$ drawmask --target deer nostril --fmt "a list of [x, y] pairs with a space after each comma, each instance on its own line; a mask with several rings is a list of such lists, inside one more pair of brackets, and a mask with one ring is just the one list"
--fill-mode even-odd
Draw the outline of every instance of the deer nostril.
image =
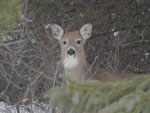
[[73, 49], [69, 49], [67, 52], [68, 55], [74, 55], [75, 53], [75, 51]]

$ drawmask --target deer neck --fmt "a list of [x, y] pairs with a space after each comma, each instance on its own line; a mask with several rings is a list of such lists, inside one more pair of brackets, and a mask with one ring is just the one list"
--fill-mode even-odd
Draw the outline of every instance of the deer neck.
[[85, 57], [85, 55], [84, 53], [82, 58], [65, 59], [64, 58], [63, 62], [65, 73], [66, 77], [67, 76], [72, 80], [74, 80], [78, 82], [81, 82], [85, 80], [87, 75], [86, 74], [87, 71], [89, 67], [89, 65]]

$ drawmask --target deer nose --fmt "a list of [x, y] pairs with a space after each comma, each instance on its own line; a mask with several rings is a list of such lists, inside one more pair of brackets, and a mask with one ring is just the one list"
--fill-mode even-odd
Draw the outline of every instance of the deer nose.
[[75, 53], [75, 52], [72, 48], [68, 50], [67, 53], [67, 54], [71, 56], [76, 54]]

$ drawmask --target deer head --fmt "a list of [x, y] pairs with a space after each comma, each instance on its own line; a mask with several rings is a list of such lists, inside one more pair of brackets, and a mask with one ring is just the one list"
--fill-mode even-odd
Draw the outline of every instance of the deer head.
[[[85, 24], [84, 27], [83, 25], [79, 31], [75, 31], [71, 32], [65, 31], [60, 26], [56, 24], [52, 24], [50, 27], [52, 32], [53, 37], [58, 40], [59, 40], [61, 48], [61, 53], [62, 63], [66, 74], [70, 74], [70, 76], [77, 76], [72, 78], [76, 79], [80, 79], [82, 75], [84, 73], [84, 69], [86, 68], [88, 64], [86, 60], [86, 57], [84, 49], [84, 45], [87, 39], [91, 37], [92, 31], [92, 24]], [[80, 78], [79, 77], [80, 75]], [[79, 78], [76, 78], [77, 77]]]

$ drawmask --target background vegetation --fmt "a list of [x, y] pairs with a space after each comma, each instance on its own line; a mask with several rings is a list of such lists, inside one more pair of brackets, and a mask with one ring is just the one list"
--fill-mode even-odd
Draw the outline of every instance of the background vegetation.
[[6, 36], [6, 34], [7, 34], [14, 31], [14, 28], [16, 28], [16, 23], [20, 21], [21, 20], [21, 16], [23, 16], [22, 13], [23, 13], [22, 10], [22, 5], [21, 5], [19, 0], [1, 0], [0, 3], [0, 32], [1, 30], [0, 35], [1, 39], [0, 37], [1, 40], [2, 36]]

